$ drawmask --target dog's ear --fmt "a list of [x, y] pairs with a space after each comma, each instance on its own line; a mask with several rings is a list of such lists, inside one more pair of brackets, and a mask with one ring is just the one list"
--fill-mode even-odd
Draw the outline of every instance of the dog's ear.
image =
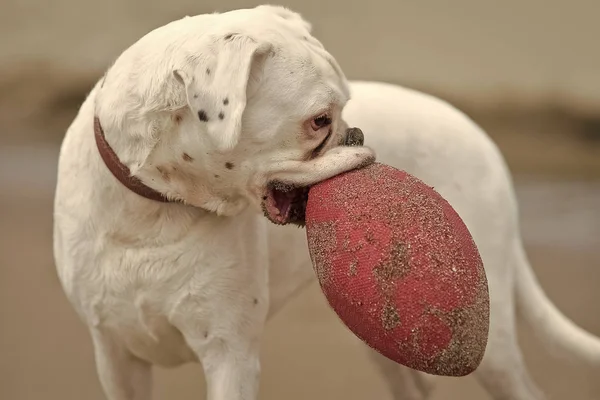
[[184, 85], [188, 104], [200, 123], [206, 125], [206, 130], [220, 152], [231, 151], [238, 143], [242, 128], [242, 116], [246, 106], [248, 83], [253, 72], [253, 68], [260, 58], [271, 50], [271, 43], [260, 43], [250, 37], [238, 34], [228, 34], [216, 39], [213, 43], [214, 54], [208, 57], [202, 56], [189, 58], [190, 64], [181, 69], [174, 70], [173, 75], [180, 83]]

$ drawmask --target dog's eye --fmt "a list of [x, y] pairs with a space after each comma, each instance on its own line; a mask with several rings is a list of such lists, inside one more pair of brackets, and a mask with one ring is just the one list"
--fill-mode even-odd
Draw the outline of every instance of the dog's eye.
[[313, 119], [311, 122], [311, 126], [314, 131], [317, 131], [327, 126], [331, 125], [332, 121], [330, 117], [326, 114], [325, 114]]

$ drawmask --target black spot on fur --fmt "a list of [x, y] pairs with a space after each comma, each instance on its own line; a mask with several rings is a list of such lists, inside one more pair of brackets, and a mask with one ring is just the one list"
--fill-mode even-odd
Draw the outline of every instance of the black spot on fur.
[[226, 97], [223, 101], [224, 106], [225, 105], [228, 105], [229, 103], [229, 99], [227, 98]]
[[230, 170], [234, 168], [234, 164], [231, 162], [226, 162], [225, 165], [226, 168]]
[[198, 98], [198, 94], [194, 94], [193, 98], [194, 96], [194, 98]]
[[216, 178], [220, 178], [220, 175], [216, 174], [213, 176]]
[[211, 72], [210, 68], [207, 68], [206, 70], [206, 74], [209, 75], [211, 74]]
[[256, 298], [254, 298], [253, 303], [255, 305], [259, 304], [258, 303], [258, 299]]
[[204, 338], [207, 338], [209, 334], [209, 332], [208, 331], [204, 331]]
[[207, 122], [208, 122], [209, 119], [205, 111], [203, 110], [199, 110], [198, 112], [198, 116], [200, 120], [200, 121]]
[[232, 40], [234, 35], [233, 33], [227, 35], [223, 38], [226, 40]]
[[219, 119], [222, 120], [224, 119], [224, 113], [222, 112], [220, 112], [218, 116]]

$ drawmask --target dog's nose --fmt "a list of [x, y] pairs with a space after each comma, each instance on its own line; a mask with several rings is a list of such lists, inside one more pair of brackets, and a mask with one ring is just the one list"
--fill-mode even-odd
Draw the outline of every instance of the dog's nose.
[[346, 134], [345, 145], [348, 146], [363, 146], [364, 142], [364, 135], [361, 129], [355, 127], [353, 128], [349, 128], [346, 130]]

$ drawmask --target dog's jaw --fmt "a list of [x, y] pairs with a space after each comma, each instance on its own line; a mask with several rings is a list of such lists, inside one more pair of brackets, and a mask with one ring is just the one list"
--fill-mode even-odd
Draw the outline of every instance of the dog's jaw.
[[308, 198], [309, 186], [305, 187], [295, 187], [281, 182], [273, 181], [268, 184], [264, 195], [262, 199], [261, 207], [266, 218], [275, 224], [282, 225], [292, 224], [302, 227], [305, 225], [305, 217], [306, 205]]

